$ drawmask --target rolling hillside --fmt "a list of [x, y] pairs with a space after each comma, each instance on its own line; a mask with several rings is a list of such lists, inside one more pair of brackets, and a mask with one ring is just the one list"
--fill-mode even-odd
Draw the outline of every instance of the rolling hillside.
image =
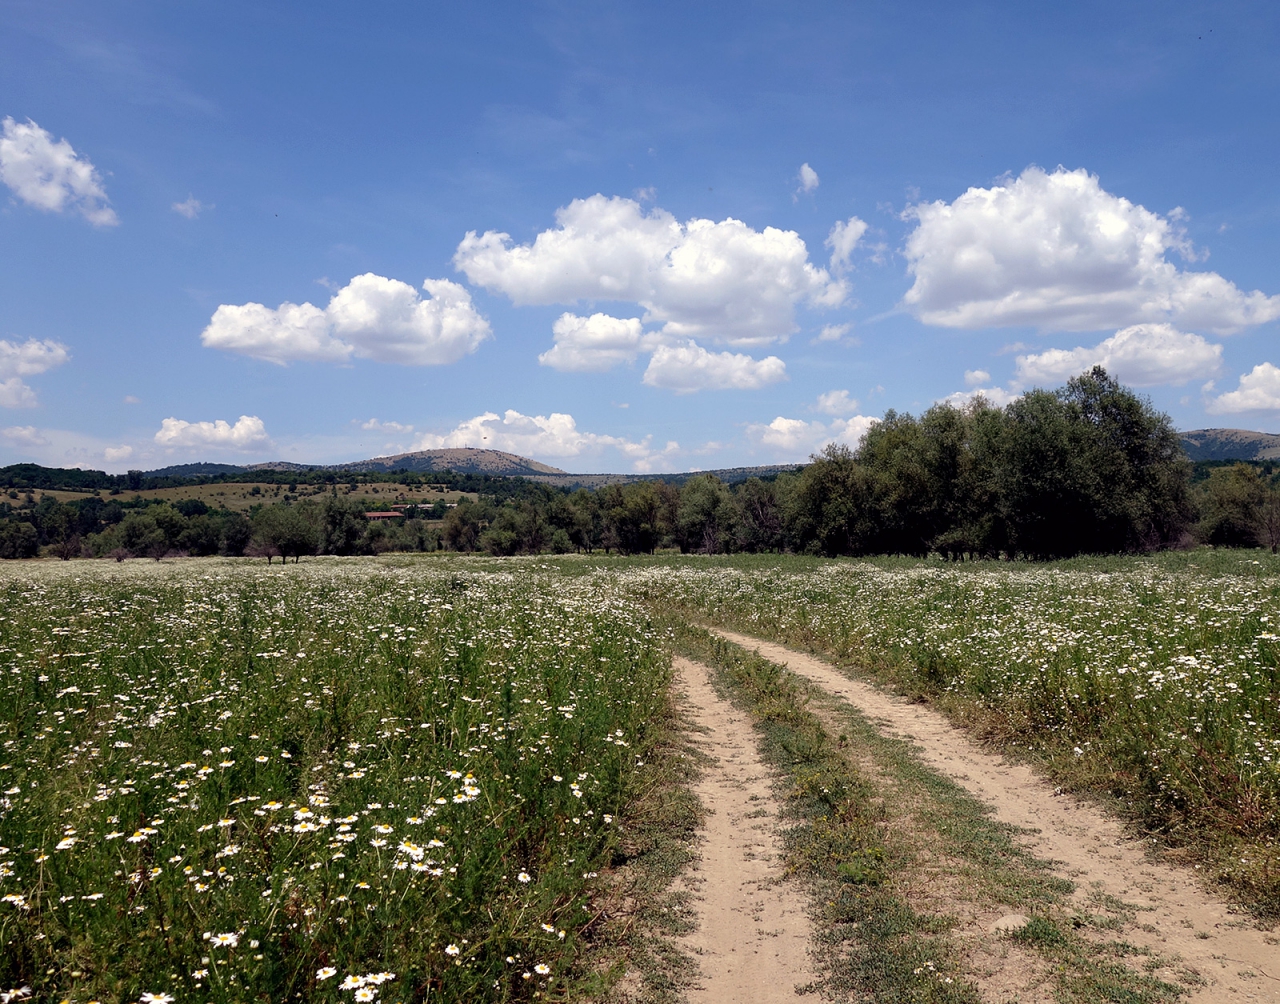
[[1192, 461], [1257, 460], [1280, 460], [1280, 435], [1237, 429], [1203, 429], [1181, 433], [1182, 445]]

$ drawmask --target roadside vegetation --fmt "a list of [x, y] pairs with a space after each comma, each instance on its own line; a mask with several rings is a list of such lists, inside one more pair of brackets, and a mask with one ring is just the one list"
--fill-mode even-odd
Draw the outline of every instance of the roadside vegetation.
[[[1015, 829], [992, 820], [989, 810], [961, 788], [921, 763], [909, 742], [884, 736], [856, 711], [770, 661], [676, 617], [668, 620], [679, 651], [714, 667], [725, 694], [753, 715], [766, 758], [779, 773], [785, 816], [789, 868], [810, 884], [818, 980], [813, 988], [826, 1000], [865, 999], [966, 1004], [1012, 992], [1010, 986], [1031, 988], [1066, 1004], [1126, 1001], [1135, 1004], [1173, 1004], [1186, 990], [1180, 981], [1197, 982], [1171, 961], [1113, 939], [1124, 904], [1112, 900], [1081, 911], [1069, 901], [1072, 884], [1051, 874], [1050, 863], [1034, 858], [1019, 846]], [[994, 939], [972, 921], [992, 909], [1030, 914], [1027, 925]], [[993, 984], [991, 969], [1013, 970]]]
[[762, 558], [709, 562], [656, 562], [621, 574], [636, 594], [699, 622], [721, 625], [823, 655], [855, 671], [871, 673], [909, 695], [935, 702], [982, 738], [1036, 764], [1066, 789], [1102, 794], [1159, 841], [1188, 853], [1235, 896], [1266, 916], [1280, 916], [1280, 563], [1265, 552], [1212, 551], [1145, 558], [1093, 559], [1043, 566], [984, 561], [959, 565], [935, 561], [833, 562]]

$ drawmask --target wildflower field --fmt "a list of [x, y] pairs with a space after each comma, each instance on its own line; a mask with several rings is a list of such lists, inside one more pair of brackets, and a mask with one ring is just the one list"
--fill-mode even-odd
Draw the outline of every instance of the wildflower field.
[[640, 610], [585, 580], [439, 566], [400, 568], [369, 562], [313, 562], [285, 567], [217, 562], [7, 565], [0, 580], [0, 986], [7, 1000], [141, 1002], [516, 1000], [571, 997], [592, 978], [580, 950], [596, 873], [611, 855], [647, 724], [664, 703], [670, 666]]
[[846, 664], [877, 673], [908, 693], [931, 696], [1007, 747], [1020, 746], [1062, 782], [1115, 795], [1148, 829], [1172, 843], [1213, 843], [1219, 877], [1267, 913], [1280, 914], [1280, 562], [1259, 552], [1235, 551], [1186, 560], [1177, 555], [1032, 566], [987, 562], [964, 566], [933, 561], [823, 562], [800, 559], [749, 559], [659, 563], [621, 573], [630, 593], [703, 621], [827, 654]]

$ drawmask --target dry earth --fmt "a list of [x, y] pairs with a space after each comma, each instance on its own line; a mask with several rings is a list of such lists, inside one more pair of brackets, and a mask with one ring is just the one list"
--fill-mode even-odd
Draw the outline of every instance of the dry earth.
[[[1113, 896], [1136, 908], [1136, 919], [1119, 932], [1124, 939], [1165, 956], [1176, 955], [1187, 968], [1205, 981], [1185, 998], [1192, 1003], [1249, 1000], [1280, 1004], [1280, 938], [1255, 928], [1249, 917], [1207, 893], [1192, 872], [1156, 859], [1115, 820], [1075, 797], [1060, 794], [1026, 767], [982, 750], [937, 712], [889, 695], [862, 681], [851, 679], [818, 658], [728, 631], [716, 631], [725, 638], [785, 666], [853, 705], [889, 735], [914, 741], [922, 760], [988, 804], [997, 820], [1033, 831], [1026, 836], [1031, 853], [1054, 862], [1059, 874], [1075, 883], [1082, 908], [1095, 893]], [[733, 996], [707, 999], [736, 1000]]]
[[803, 894], [783, 875], [778, 813], [769, 774], [759, 756], [751, 720], [714, 693], [706, 667], [682, 658], [676, 660], [686, 713], [700, 734], [699, 744], [713, 762], [692, 787], [708, 813], [699, 841], [700, 861], [682, 881], [693, 895], [698, 928], [681, 942], [698, 962], [702, 976], [687, 995], [691, 1004], [775, 1004], [798, 999], [796, 987], [813, 979], [807, 953], [810, 933]]

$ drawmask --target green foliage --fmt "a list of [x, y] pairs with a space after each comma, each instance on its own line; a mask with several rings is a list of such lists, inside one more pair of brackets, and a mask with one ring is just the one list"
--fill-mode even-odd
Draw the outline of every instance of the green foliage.
[[650, 759], [649, 723], [664, 717], [670, 661], [635, 604], [601, 602], [586, 584], [317, 562], [294, 567], [102, 565], [67, 576], [59, 565], [8, 567], [0, 587], [0, 741], [0, 987], [32, 987], [32, 1000], [136, 1001], [146, 993], [212, 1002], [296, 1000], [352, 1004], [343, 979], [388, 972], [379, 999], [453, 1002], [591, 999], [599, 989], [600, 975], [579, 962], [591, 936], [596, 877], [619, 850], [619, 814], [629, 811], [641, 762]]
[[670, 560], [625, 573], [632, 590], [688, 614], [828, 655], [879, 675], [909, 694], [934, 699], [1019, 755], [1032, 757], [1063, 786], [1102, 793], [1162, 841], [1197, 847], [1223, 880], [1261, 913], [1280, 916], [1280, 705], [1275, 701], [1280, 662], [1280, 562], [1264, 552], [1207, 552], [1143, 558], [1081, 559], [1048, 567], [998, 562], [961, 565], [914, 561], [813, 563], [784, 559], [687, 564]]

